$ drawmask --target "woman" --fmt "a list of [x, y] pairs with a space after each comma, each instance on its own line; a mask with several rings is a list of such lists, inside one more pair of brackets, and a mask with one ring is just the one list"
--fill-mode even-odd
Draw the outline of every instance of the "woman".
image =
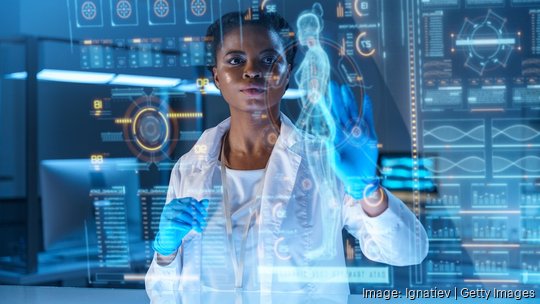
[[[207, 35], [214, 37], [215, 65], [212, 69], [214, 81], [230, 108], [231, 117], [203, 134], [193, 149], [179, 159], [172, 173], [167, 198], [154, 244], [156, 254], [146, 277], [146, 288], [151, 298], [167, 290], [197, 291], [206, 290], [230, 290], [317, 293], [349, 293], [340, 229], [328, 235], [325, 222], [338, 223], [358, 239], [364, 254], [372, 260], [398, 266], [420, 263], [426, 257], [428, 244], [425, 231], [412, 212], [389, 192], [380, 187], [375, 177], [377, 152], [370, 101], [366, 98], [360, 120], [350, 89], [331, 84], [328, 95], [332, 98], [332, 114], [336, 123], [336, 143], [332, 152], [335, 175], [334, 196], [329, 200], [317, 172], [327, 164], [307, 162], [313, 151], [321, 151], [318, 140], [312, 140], [313, 147], [306, 143], [311, 137], [303, 133], [279, 110], [281, 99], [288, 85], [293, 66], [296, 47], [292, 37], [280, 34], [291, 32], [287, 23], [280, 15], [261, 13], [258, 20], [246, 20], [242, 13], [228, 13], [210, 26]], [[323, 248], [329, 237], [338, 245], [334, 254], [312, 254]], [[340, 211], [326, 214], [321, 206], [331, 206]], [[348, 140], [343, 139], [350, 133], [355, 134]]]

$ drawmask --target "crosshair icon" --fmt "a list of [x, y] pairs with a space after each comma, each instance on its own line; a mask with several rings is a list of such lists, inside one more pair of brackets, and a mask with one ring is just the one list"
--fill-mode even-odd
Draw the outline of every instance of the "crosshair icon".
[[199, 17], [205, 14], [207, 6], [206, 2], [203, 0], [192, 0], [191, 5], [191, 10], [194, 15], [198, 17]]
[[163, 18], [167, 16], [169, 13], [170, 10], [168, 1], [166, 0], [155, 0], [154, 2], [153, 9], [156, 16]]
[[126, 0], [119, 0], [116, 6], [116, 11], [118, 16], [123, 19], [126, 19], [130, 17], [132, 12], [132, 7], [130, 2]]
[[95, 3], [94, 3], [91, 1], [86, 1], [82, 4], [81, 9], [81, 13], [84, 18], [88, 20], [92, 20], [96, 17], [97, 13], [97, 9]]

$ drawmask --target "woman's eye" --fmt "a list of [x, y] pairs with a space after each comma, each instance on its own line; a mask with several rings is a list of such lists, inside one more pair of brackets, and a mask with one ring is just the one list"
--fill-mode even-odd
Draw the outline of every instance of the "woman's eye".
[[243, 60], [242, 59], [238, 57], [235, 57], [228, 60], [229, 65], [230, 64], [233, 65], [237, 65], [243, 63]]
[[277, 57], [273, 56], [271, 56], [263, 58], [263, 63], [266, 64], [273, 64], [276, 60], [277, 62]]

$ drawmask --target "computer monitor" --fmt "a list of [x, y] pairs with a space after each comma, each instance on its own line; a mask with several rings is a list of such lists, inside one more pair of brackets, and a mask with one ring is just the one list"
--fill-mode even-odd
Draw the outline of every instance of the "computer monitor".
[[50, 250], [66, 248], [85, 248], [89, 246], [95, 247], [97, 243], [96, 230], [96, 206], [103, 205], [103, 200], [98, 198], [99, 194], [112, 189], [120, 189], [125, 192], [120, 198], [125, 204], [124, 212], [129, 226], [129, 234], [141, 237], [141, 214], [137, 193], [139, 186], [139, 180], [137, 172], [137, 161], [133, 157], [132, 158], [106, 159], [97, 164], [89, 159], [73, 159], [45, 160], [41, 161], [40, 180], [42, 204], [43, 240], [45, 250]]

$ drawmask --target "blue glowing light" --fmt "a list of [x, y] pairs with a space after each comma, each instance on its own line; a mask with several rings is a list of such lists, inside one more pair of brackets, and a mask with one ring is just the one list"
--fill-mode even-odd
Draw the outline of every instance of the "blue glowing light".
[[44, 69], [37, 74], [37, 80], [53, 81], [62, 82], [82, 83], [97, 84], [105, 84], [109, 82], [113, 78], [115, 74], [111, 73], [86, 72], [82, 71], [57, 70], [49, 69]]

